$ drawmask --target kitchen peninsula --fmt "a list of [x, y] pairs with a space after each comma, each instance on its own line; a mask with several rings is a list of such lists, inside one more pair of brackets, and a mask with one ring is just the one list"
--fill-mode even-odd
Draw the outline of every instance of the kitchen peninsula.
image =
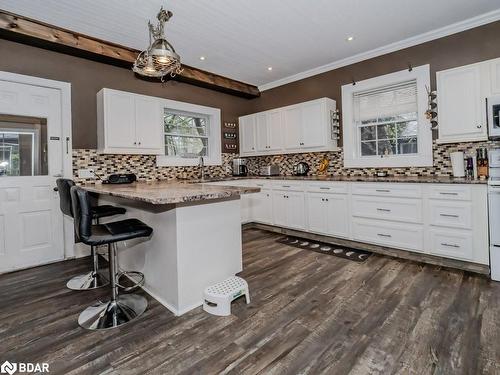
[[242, 271], [242, 249], [240, 215], [240, 195], [260, 192], [259, 188], [251, 187], [216, 186], [199, 183], [185, 183], [163, 181], [139, 182], [128, 185], [115, 185], [91, 184], [83, 187], [90, 192], [99, 194], [99, 202], [110, 203], [126, 207], [128, 216], [138, 218], [154, 228], [153, 236], [147, 241], [136, 240], [119, 243], [120, 250], [119, 265], [122, 270], [135, 270], [143, 272], [145, 276], [145, 290], [176, 315], [181, 315], [202, 304], [202, 295], [204, 288]]

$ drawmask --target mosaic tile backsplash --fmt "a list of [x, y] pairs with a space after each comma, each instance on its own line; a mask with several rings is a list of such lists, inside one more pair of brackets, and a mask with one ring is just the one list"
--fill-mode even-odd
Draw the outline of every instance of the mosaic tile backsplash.
[[[450, 152], [463, 151], [466, 156], [475, 154], [475, 150], [480, 147], [485, 147], [489, 149], [500, 147], [500, 141], [460, 143], [440, 145], [433, 143], [434, 166], [423, 168], [414, 167], [408, 168], [379, 168], [343, 169], [343, 151], [331, 152], [293, 154], [285, 155], [263, 156], [246, 158], [250, 175], [257, 175], [260, 167], [273, 163], [278, 164], [282, 175], [292, 175], [293, 166], [299, 162], [304, 161], [310, 165], [310, 175], [317, 175], [320, 161], [326, 156], [329, 160], [328, 175], [341, 176], [374, 176], [377, 171], [385, 171], [392, 176], [447, 176], [452, 175], [451, 162], [449, 156]], [[156, 167], [156, 157], [151, 155], [106, 155], [98, 154], [96, 149], [74, 149], [73, 154], [73, 167], [76, 181], [81, 182], [86, 181], [78, 178], [78, 169], [87, 168], [93, 168], [97, 174], [103, 179], [112, 173], [135, 173], [140, 181], [149, 181], [182, 178], [199, 178], [200, 172], [199, 167]], [[205, 166], [205, 175], [209, 177], [224, 177], [232, 174], [232, 159], [238, 156], [233, 154], [222, 154], [222, 166]], [[87, 182], [95, 180], [90, 178]]]

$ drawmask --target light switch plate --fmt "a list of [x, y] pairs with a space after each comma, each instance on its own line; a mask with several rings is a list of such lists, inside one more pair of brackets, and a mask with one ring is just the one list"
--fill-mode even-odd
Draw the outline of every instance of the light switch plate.
[[79, 169], [78, 172], [78, 177], [81, 178], [95, 178], [94, 169], [89, 168], [87, 169]]

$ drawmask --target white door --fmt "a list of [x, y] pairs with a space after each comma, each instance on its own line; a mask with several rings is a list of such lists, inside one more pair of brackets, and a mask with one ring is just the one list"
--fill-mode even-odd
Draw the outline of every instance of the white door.
[[327, 138], [324, 114], [323, 106], [323, 102], [315, 102], [302, 105], [302, 134], [303, 142], [302, 147], [308, 148], [325, 146], [327, 142]]
[[324, 234], [328, 233], [327, 232], [327, 222], [326, 211], [327, 207], [326, 203], [325, 198], [323, 194], [317, 193], [307, 193], [306, 198], [307, 203], [308, 223], [308, 229], [313, 232]]
[[241, 151], [242, 154], [250, 154], [255, 153], [256, 142], [255, 125], [255, 116], [249, 115], [250, 116], [240, 117], [239, 128]]
[[288, 204], [287, 197], [288, 192], [278, 191], [273, 191], [272, 203], [273, 205], [273, 217], [274, 225], [286, 227], [288, 226], [287, 216], [287, 208]]
[[305, 202], [304, 193], [300, 192], [286, 192], [287, 200], [287, 220], [289, 228], [300, 229], [305, 229]]
[[267, 116], [267, 123], [268, 135], [267, 133], [268, 141], [268, 151], [277, 151], [283, 149], [283, 145], [282, 116], [282, 111], [270, 111]]
[[12, 82], [0, 77], [0, 142], [0, 273], [64, 259], [64, 244], [63, 217], [59, 207], [59, 196], [54, 190], [56, 177], [62, 176], [64, 168], [63, 161], [63, 153], [71, 153], [68, 141], [63, 139], [62, 122], [62, 92], [57, 89]]
[[135, 124], [135, 96], [128, 93], [116, 91], [106, 91], [105, 93], [105, 103], [106, 109], [104, 110], [105, 116], [106, 126], [105, 126], [107, 145], [110, 148], [137, 148]]
[[480, 76], [481, 68], [478, 64], [439, 72], [437, 76], [438, 102], [439, 120], [439, 136], [438, 143], [483, 140], [487, 139], [487, 127], [483, 120], [483, 115], [485, 112], [485, 104], [482, 99], [481, 94]]
[[350, 218], [348, 215], [348, 196], [344, 195], [328, 194], [326, 198], [327, 207], [327, 222], [328, 224], [327, 233], [334, 236], [341, 237], [349, 237], [349, 226]]
[[283, 113], [283, 130], [285, 134], [285, 149], [296, 149], [301, 148], [302, 139], [301, 130], [302, 123], [301, 110], [301, 106], [298, 106], [286, 109], [285, 109]]
[[267, 113], [260, 113], [256, 115], [255, 114], [256, 138], [257, 151], [263, 152], [264, 151], [268, 151], [269, 147], [268, 135], [267, 118]]
[[152, 154], [160, 154], [164, 153], [163, 146], [164, 142], [163, 141], [164, 132], [163, 127], [163, 118], [162, 108], [159, 102], [156, 98], [140, 96], [135, 96], [135, 128], [137, 147], [143, 150], [148, 151]]

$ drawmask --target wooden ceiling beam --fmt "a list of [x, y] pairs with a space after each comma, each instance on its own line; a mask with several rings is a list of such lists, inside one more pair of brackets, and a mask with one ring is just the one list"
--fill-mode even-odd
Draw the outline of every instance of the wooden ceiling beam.
[[[88, 59], [131, 69], [132, 65], [140, 51], [78, 33], [5, 11], [0, 9], [0, 37], [6, 39]], [[260, 96], [260, 90], [255, 86], [192, 67], [183, 64], [183, 72], [174, 78], [175, 80], [245, 98], [255, 98]]]

